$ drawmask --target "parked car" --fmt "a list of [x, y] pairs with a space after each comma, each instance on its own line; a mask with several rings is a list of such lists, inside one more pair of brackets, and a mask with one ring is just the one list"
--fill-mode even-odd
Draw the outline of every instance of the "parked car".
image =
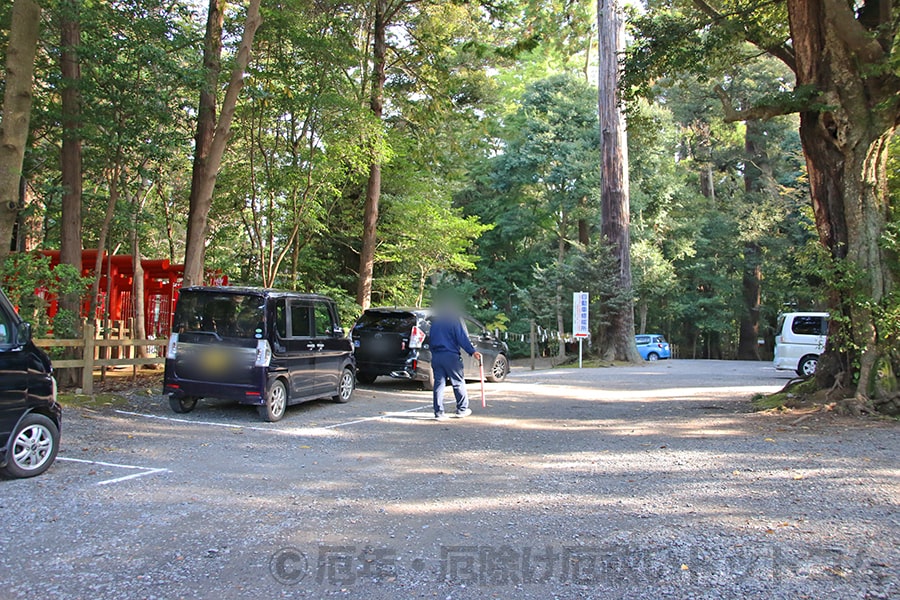
[[661, 334], [644, 334], [635, 336], [635, 342], [638, 350], [642, 358], [646, 361], [654, 361], [671, 358], [671, 352], [669, 344]]
[[780, 315], [776, 327], [775, 348], [773, 364], [777, 370], [794, 370], [800, 377], [808, 377], [815, 373], [819, 356], [824, 350], [827, 341], [828, 313], [824, 312], [793, 312]]
[[[365, 311], [350, 331], [356, 356], [358, 381], [366, 384], [374, 382], [379, 375], [421, 381], [424, 389], [432, 390], [434, 383], [428, 337], [433, 310], [425, 308], [373, 308]], [[482, 324], [468, 316], [463, 316], [463, 321], [473, 345], [483, 356], [486, 379], [493, 382], [503, 381], [509, 372], [509, 351], [507, 345], [488, 332]], [[477, 377], [480, 370], [476, 360], [462, 352], [466, 377]]]
[[33, 344], [31, 325], [21, 319], [4, 293], [0, 289], [0, 473], [9, 477], [19, 478], [36, 476], [47, 470], [54, 462], [59, 448], [61, 424], [61, 408], [57, 400], [57, 387], [49, 357]]
[[260, 416], [267, 421], [278, 421], [283, 417], [287, 406], [320, 398], [330, 398], [336, 402], [349, 402], [355, 387], [355, 365], [350, 341], [340, 326], [335, 302], [326, 296], [252, 288], [227, 287], [192, 287], [181, 290], [177, 304], [165, 362], [164, 393], [168, 394], [171, 408], [177, 413], [191, 412], [202, 396], [229, 399], [257, 407]]

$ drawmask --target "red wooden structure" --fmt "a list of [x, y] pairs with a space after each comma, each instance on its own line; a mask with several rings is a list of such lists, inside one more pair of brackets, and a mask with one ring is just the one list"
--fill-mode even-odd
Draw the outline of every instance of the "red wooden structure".
[[[183, 278], [183, 264], [171, 265], [169, 260], [153, 260], [143, 259], [141, 263], [144, 273], [144, 300], [146, 333], [148, 337], [167, 337], [170, 332], [175, 303]], [[135, 316], [132, 297], [134, 280], [133, 260], [131, 255], [109, 255], [104, 252], [101, 263], [101, 276], [96, 315], [88, 315], [91, 300], [86, 300], [82, 310], [82, 316], [101, 320], [126, 321]], [[97, 258], [97, 249], [85, 249], [82, 253], [81, 275], [93, 277]], [[228, 278], [220, 272], [209, 273], [207, 278], [210, 285], [228, 285]], [[60, 251], [41, 251], [51, 259], [51, 268], [59, 264]], [[59, 308], [56, 298], [50, 300], [48, 315], [52, 318]]]

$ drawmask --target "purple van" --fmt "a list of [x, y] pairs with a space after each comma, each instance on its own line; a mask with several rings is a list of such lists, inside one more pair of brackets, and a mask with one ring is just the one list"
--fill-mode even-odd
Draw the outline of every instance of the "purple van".
[[264, 420], [273, 422], [282, 419], [288, 405], [328, 397], [337, 402], [347, 402], [351, 398], [355, 383], [355, 365], [351, 342], [339, 324], [335, 301], [325, 296], [266, 289], [234, 287], [191, 287], [180, 290], [165, 362], [164, 393], [168, 395], [171, 408], [177, 413], [191, 412], [202, 397], [229, 399], [256, 407]]

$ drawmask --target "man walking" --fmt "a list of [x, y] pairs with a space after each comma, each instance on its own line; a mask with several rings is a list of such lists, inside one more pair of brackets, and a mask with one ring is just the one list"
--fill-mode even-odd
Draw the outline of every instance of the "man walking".
[[434, 379], [433, 398], [433, 406], [436, 420], [441, 421], [448, 419], [444, 412], [443, 398], [447, 379], [449, 379], [456, 399], [456, 416], [460, 418], [469, 416], [472, 412], [470, 408], [465, 383], [463, 365], [459, 350], [464, 350], [478, 361], [482, 361], [482, 355], [473, 346], [458, 313], [448, 308], [439, 308], [432, 321], [430, 332], [430, 347], [432, 355], [432, 366]]

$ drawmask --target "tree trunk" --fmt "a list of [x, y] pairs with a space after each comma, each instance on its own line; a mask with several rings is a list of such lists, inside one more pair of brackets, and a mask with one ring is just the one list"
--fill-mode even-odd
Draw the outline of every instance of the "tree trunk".
[[639, 334], [646, 334], [646, 327], [649, 308], [649, 303], [645, 300], [641, 300], [638, 305], [639, 317]]
[[699, 121], [695, 121], [694, 126], [697, 141], [693, 150], [694, 158], [699, 166], [700, 194], [707, 198], [715, 202], [716, 196], [714, 169], [714, 164], [712, 156], [712, 135], [710, 123]]
[[567, 230], [568, 226], [566, 215], [564, 213], [560, 216], [558, 238], [557, 275], [558, 282], [556, 289], [556, 296], [555, 300], [558, 341], [558, 357], [564, 360], [566, 356], [565, 335], [564, 288], [563, 284], [562, 274], [565, 267]]
[[610, 246], [619, 266], [617, 286], [627, 294], [629, 300], [609, 318], [604, 337], [605, 347], [601, 351], [605, 360], [622, 360], [636, 363], [641, 360], [636, 348], [634, 336], [634, 312], [630, 258], [630, 206], [627, 145], [624, 114], [621, 108], [618, 91], [619, 71], [619, 57], [624, 48], [624, 20], [619, 0], [598, 0], [598, 40], [600, 61], [599, 74], [599, 115], [601, 138], [601, 235]]
[[61, 80], [62, 124], [61, 174], [62, 186], [61, 262], [81, 269], [82, 235], [82, 165], [80, 128], [81, 124], [80, 67], [79, 49], [81, 40], [79, 13], [79, 0], [67, 0], [62, 4], [61, 33]]
[[757, 244], [747, 244], [744, 248], [744, 258], [745, 264], [742, 276], [742, 297], [743, 303], [739, 329], [739, 338], [737, 356], [738, 360], [760, 360], [759, 349], [759, 325], [761, 294], [761, 278], [762, 272], [759, 264], [760, 256], [760, 250]]
[[[60, 232], [60, 263], [71, 265], [80, 272], [82, 268], [82, 177], [81, 125], [80, 64], [79, 50], [81, 42], [80, 17], [80, 0], [64, 0], [60, 6], [60, 32], [61, 110], [62, 114], [61, 171], [62, 198]], [[59, 310], [53, 324], [55, 337], [81, 337], [82, 299], [80, 293], [63, 294], [59, 299]], [[61, 369], [57, 378], [61, 386], [72, 386], [82, 379], [79, 369]], [[74, 358], [78, 350], [64, 352], [64, 358]]]
[[[210, 0], [209, 4], [204, 42], [203, 62], [205, 81], [200, 93], [189, 205], [189, 216], [187, 225], [185, 259], [186, 264], [184, 286], [202, 283], [203, 265], [205, 261], [205, 246], [207, 222], [209, 208], [200, 197], [203, 179], [206, 177], [209, 153], [216, 127], [217, 91], [219, 77], [221, 70], [222, 34], [224, 18], [224, 0]], [[187, 264], [189, 252], [192, 256], [191, 279], [188, 278]], [[195, 264], [199, 264], [199, 277], [195, 276]]]
[[[145, 287], [140, 244], [139, 226], [145, 197], [140, 194], [136, 194], [132, 203], [133, 220], [130, 232], [130, 240], [133, 268], [133, 276], [132, 299], [134, 324], [132, 337], [136, 339], [147, 339], [146, 322], [146, 310], [144, 300]], [[141, 358], [146, 358], [146, 346], [135, 347], [136, 357]]]
[[[756, 241], [748, 241], [744, 243], [743, 255], [744, 261], [742, 279], [742, 310], [740, 320], [737, 359], [742, 360], [760, 360], [759, 349], [759, 329], [762, 273], [761, 264], [762, 249]], [[749, 203], [758, 203], [760, 195], [777, 194], [765, 144], [766, 139], [761, 122], [755, 119], [747, 121], [745, 130], [744, 183], [746, 198]]]
[[[89, 315], [92, 319], [97, 309], [100, 283], [102, 276], [103, 255], [106, 248], [106, 243], [111, 222], [115, 214], [116, 205], [120, 194], [119, 189], [119, 163], [121, 159], [122, 150], [121, 145], [117, 152], [116, 165], [113, 166], [109, 182], [109, 195], [105, 214], [98, 237], [97, 250], [94, 272], [94, 278], [91, 289]], [[111, 299], [107, 297], [107, 308]], [[112, 273], [107, 273], [108, 281]]]
[[418, 308], [422, 306], [424, 300], [424, 296], [427, 280], [428, 274], [424, 268], [420, 267], [420, 273], [418, 289], [418, 293], [415, 306]]
[[[377, 228], [381, 190], [382, 164], [376, 153], [370, 166], [366, 190], [363, 221], [363, 235], [361, 243], [357, 303], [365, 310], [370, 306], [373, 282], [375, 253], [377, 244]], [[379, 123], [383, 115], [384, 89], [386, 60], [385, 55], [386, 48], [387, 8], [387, 0], [375, 0], [375, 14], [373, 34], [373, 69], [370, 108]]]
[[800, 134], [806, 160], [816, 224], [820, 239], [838, 266], [850, 271], [850, 277], [834, 283], [832, 310], [838, 316], [849, 317], [849, 327], [840, 327], [840, 320], [833, 318], [826, 355], [841, 347], [856, 347], [840, 359], [819, 361], [835, 367], [818, 372], [819, 384], [829, 384], [841, 364], [846, 372], [858, 361], [857, 402], [865, 405], [875, 395], [879, 360], [889, 348], [888, 340], [879, 338], [876, 316], [894, 288], [896, 275], [889, 267], [897, 251], [882, 245], [891, 209], [887, 186], [888, 146], [900, 119], [900, 82], [892, 70], [883, 67], [889, 63], [891, 43], [884, 44], [880, 37], [891, 31], [893, 17], [889, 3], [873, 25], [860, 23], [849, 4], [838, 0], [807, 1], [788, 0], [788, 12], [797, 67], [797, 85], [819, 90], [815, 106], [800, 113]]
[[0, 119], [0, 266], [1, 268], [11, 248], [14, 227], [17, 221], [20, 204], [20, 187], [25, 148], [28, 136], [32, 99], [34, 64], [40, 24], [41, 8], [34, 0], [15, 0], [13, 4], [7, 48], [5, 82], [2, 119]]

